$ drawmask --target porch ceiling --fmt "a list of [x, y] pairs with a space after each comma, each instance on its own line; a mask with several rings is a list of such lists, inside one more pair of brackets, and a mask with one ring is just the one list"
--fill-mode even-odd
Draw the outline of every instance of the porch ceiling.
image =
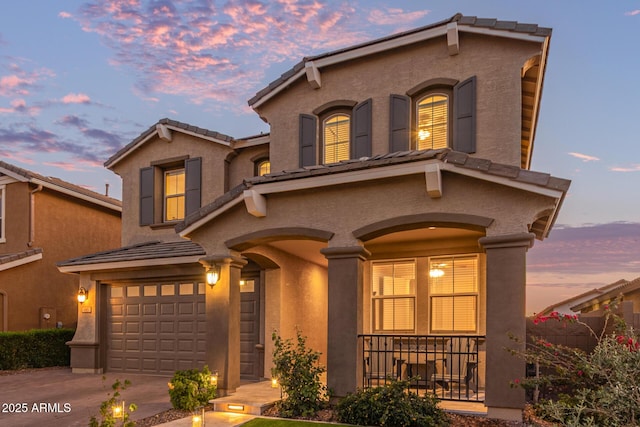
[[[432, 227], [391, 233], [370, 240], [364, 245], [373, 254], [388, 253], [392, 251], [422, 250], [432, 247], [451, 247], [467, 245], [471, 242], [474, 246], [480, 237], [485, 236], [482, 232], [456, 228]], [[328, 245], [324, 242], [305, 240], [281, 240], [268, 243], [269, 246], [322, 266], [327, 267], [327, 261], [320, 251]]]

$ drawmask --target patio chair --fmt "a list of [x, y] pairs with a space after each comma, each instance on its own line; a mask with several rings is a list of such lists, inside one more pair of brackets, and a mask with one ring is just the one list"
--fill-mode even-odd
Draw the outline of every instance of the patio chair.
[[397, 360], [394, 355], [394, 343], [392, 337], [378, 336], [372, 336], [367, 348], [365, 350], [365, 380], [368, 387], [371, 387], [375, 380], [375, 385], [385, 384], [388, 379], [398, 377], [398, 371]]
[[472, 338], [467, 338], [461, 337], [459, 338], [454, 338], [450, 341], [445, 360], [444, 372], [440, 373], [436, 373], [432, 375], [432, 382], [442, 385], [445, 390], [449, 390], [452, 383], [457, 383], [459, 387], [464, 383], [466, 396], [468, 399], [470, 387], [475, 394], [478, 390], [476, 375], [477, 363], [475, 354], [476, 348], [476, 340]]

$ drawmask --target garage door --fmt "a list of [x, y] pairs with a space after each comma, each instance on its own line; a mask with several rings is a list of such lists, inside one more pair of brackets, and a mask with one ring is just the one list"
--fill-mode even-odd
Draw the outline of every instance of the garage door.
[[113, 372], [128, 372], [171, 375], [177, 370], [200, 368], [205, 364], [205, 300], [203, 283], [184, 282], [180, 283], [145, 284], [129, 284], [125, 286], [111, 286], [108, 290], [109, 294], [107, 312], [107, 351], [106, 370]]

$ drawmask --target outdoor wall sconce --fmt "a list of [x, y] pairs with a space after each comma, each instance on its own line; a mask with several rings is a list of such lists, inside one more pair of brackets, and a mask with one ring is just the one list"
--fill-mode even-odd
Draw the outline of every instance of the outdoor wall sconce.
[[220, 266], [214, 263], [207, 269], [206, 274], [206, 282], [213, 288], [214, 285], [219, 281], [220, 275]]
[[88, 292], [84, 287], [80, 287], [77, 295], [77, 299], [80, 304], [82, 304], [86, 301], [88, 296]]

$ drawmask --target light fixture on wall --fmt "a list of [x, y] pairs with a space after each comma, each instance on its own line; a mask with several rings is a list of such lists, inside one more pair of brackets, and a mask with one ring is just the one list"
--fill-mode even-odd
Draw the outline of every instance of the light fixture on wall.
[[87, 300], [88, 296], [88, 292], [84, 287], [80, 287], [77, 295], [77, 299], [80, 304], [82, 304]]
[[206, 282], [213, 288], [214, 285], [219, 281], [220, 277], [220, 266], [215, 263], [213, 263], [207, 268], [206, 273]]

